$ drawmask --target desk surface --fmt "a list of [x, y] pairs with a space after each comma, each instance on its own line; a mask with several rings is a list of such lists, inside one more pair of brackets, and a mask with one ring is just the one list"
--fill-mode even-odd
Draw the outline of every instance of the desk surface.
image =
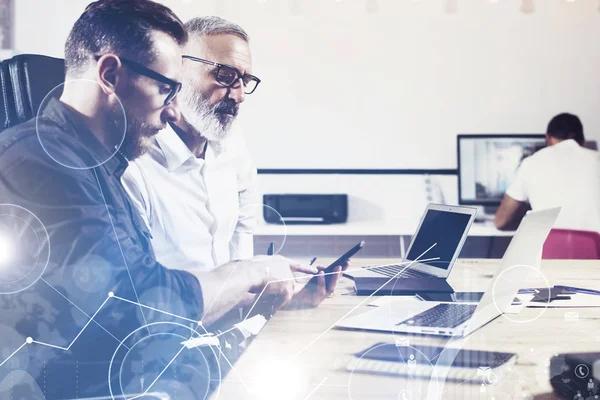
[[[351, 221], [341, 224], [320, 225], [316, 224], [306, 225], [290, 224], [286, 225], [268, 224], [262, 221], [255, 227], [254, 235], [285, 235], [312, 236], [322, 236], [329, 235], [336, 236], [359, 235], [365, 236], [372, 235], [382, 235], [399, 236], [403, 235], [412, 236], [417, 228], [419, 221], [412, 219], [392, 221], [387, 222], [383, 221]], [[509, 232], [497, 230], [492, 222], [481, 223], [477, 222], [470, 227], [469, 236], [513, 236], [515, 232], [509, 231]]]
[[[352, 373], [346, 369], [353, 354], [379, 342], [394, 342], [394, 335], [385, 333], [329, 329], [353, 309], [351, 316], [372, 308], [365, 306], [376, 298], [359, 297], [352, 294], [352, 281], [343, 278], [334, 296], [326, 300], [317, 308], [305, 310], [280, 311], [271, 319], [224, 380], [219, 391], [211, 399], [277, 399], [324, 400], [403, 399], [399, 394], [408, 384], [403, 377]], [[518, 353], [517, 363], [496, 385], [488, 387], [486, 393], [480, 393], [479, 385], [459, 382], [446, 382], [442, 388], [442, 399], [517, 399], [524, 390], [540, 399], [553, 399], [546, 362], [554, 353], [600, 351], [600, 332], [598, 328], [598, 308], [578, 309], [580, 319], [576, 322], [565, 322], [565, 309], [543, 309], [525, 308], [517, 315], [501, 316], [467, 337], [463, 347], [471, 349], [504, 351]], [[600, 289], [600, 261], [543, 261], [542, 272], [551, 285], [560, 284]], [[498, 266], [499, 260], [458, 260], [450, 280], [456, 291], [483, 291]], [[443, 346], [446, 340], [434, 337], [410, 336], [411, 344], [423, 344]], [[386, 263], [386, 259], [364, 259], [354, 258], [353, 266], [381, 263]], [[427, 385], [420, 381], [418, 390], [427, 392]], [[545, 285], [540, 275], [534, 280], [540, 287]]]

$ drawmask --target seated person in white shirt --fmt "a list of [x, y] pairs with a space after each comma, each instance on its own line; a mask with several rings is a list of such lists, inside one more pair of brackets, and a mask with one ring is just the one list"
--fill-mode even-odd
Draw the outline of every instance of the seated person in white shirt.
[[251, 74], [252, 60], [246, 32], [237, 25], [217, 17], [194, 18], [185, 24], [190, 39], [183, 50], [183, 86], [177, 102], [183, 117], [159, 133], [153, 145], [146, 154], [130, 164], [123, 178], [123, 183], [148, 226], [158, 261], [169, 268], [197, 271], [209, 271], [231, 260], [253, 258], [253, 227], [256, 221], [255, 214], [261, 210], [256, 188], [256, 170], [242, 136], [234, 124], [240, 105], [260, 81]]
[[[189, 38], [183, 50], [183, 55], [193, 55], [196, 59], [183, 59], [182, 89], [176, 101], [182, 117], [157, 134], [147, 153], [130, 162], [121, 182], [148, 226], [157, 260], [167, 268], [185, 270], [199, 277], [210, 303], [206, 308], [210, 313], [205, 322], [209, 324], [217, 320], [227, 312], [241, 306], [251, 306], [257, 299], [254, 281], [271, 282], [264, 294], [278, 294], [276, 308], [286, 304], [288, 308], [316, 306], [333, 291], [340, 276], [336, 273], [327, 284], [322, 272], [308, 283], [310, 275], [324, 268], [298, 264], [281, 256], [253, 259], [252, 233], [256, 171], [240, 135], [235, 136], [231, 128], [242, 102], [259, 81], [251, 76], [251, 56], [246, 33], [238, 26], [217, 17], [195, 18], [185, 24]], [[349, 266], [336, 266], [337, 273]], [[231, 261], [249, 259], [238, 263]], [[290, 281], [290, 275], [298, 279]]]
[[528, 209], [540, 209], [561, 206], [562, 210], [555, 225], [556, 228], [596, 231], [600, 231], [600, 153], [584, 148], [584, 136], [582, 123], [577, 116], [565, 113], [554, 116], [547, 128], [546, 141], [548, 146], [522, 161], [514, 180], [508, 188], [495, 217], [496, 228], [503, 230], [515, 230]]

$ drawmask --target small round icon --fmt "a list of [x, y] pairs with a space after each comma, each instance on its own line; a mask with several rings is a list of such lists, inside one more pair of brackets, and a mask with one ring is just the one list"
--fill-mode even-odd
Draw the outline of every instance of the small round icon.
[[406, 390], [403, 390], [399, 392], [398, 396], [398, 400], [413, 400], [412, 394], [410, 391]]
[[578, 364], [575, 369], [575, 374], [578, 378], [583, 379], [585, 379], [589, 374], [589, 368], [587, 365], [583, 364]]
[[498, 377], [496, 374], [492, 373], [491, 373], [484, 377], [483, 382], [486, 385], [495, 385], [498, 381]]

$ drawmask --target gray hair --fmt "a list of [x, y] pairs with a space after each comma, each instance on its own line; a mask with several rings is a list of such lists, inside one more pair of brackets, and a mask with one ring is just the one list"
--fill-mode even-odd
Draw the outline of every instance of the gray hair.
[[205, 17], [199, 17], [191, 19], [184, 24], [187, 32], [189, 36], [196, 36], [200, 37], [208, 35], [221, 35], [228, 34], [237, 36], [245, 41], [249, 44], [249, 36], [240, 26], [234, 23], [217, 16], [209, 16]]

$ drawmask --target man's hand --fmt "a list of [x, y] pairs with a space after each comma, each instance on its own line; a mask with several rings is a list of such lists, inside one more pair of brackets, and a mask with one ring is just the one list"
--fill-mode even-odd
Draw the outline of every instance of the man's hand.
[[277, 295], [276, 309], [288, 303], [296, 293], [300, 291], [305, 284], [307, 280], [304, 276], [312, 276], [319, 271], [315, 266], [302, 265], [284, 257], [277, 255], [264, 260], [253, 260], [255, 267], [261, 269], [262, 277], [259, 284], [252, 287], [250, 292], [255, 293], [260, 293], [264, 290], [263, 295]]
[[342, 271], [345, 271], [349, 266], [351, 262], [347, 261], [344, 266], [336, 266], [333, 273], [326, 280], [324, 272], [326, 267], [322, 266], [318, 266], [319, 272], [317, 275], [311, 277], [305, 274], [297, 273], [294, 274], [300, 282], [304, 281], [304, 284], [300, 283], [295, 286], [299, 289], [286, 307], [288, 309], [314, 307], [318, 306], [325, 298], [333, 294]]
[[[273, 256], [269, 257], [256, 257], [250, 260], [232, 261], [212, 271], [194, 273], [202, 287], [203, 301], [206, 306], [205, 314], [202, 319], [204, 325], [208, 327], [236, 307], [253, 307], [258, 301], [268, 303], [268, 309], [265, 313], [271, 312], [288, 302], [301, 288], [296, 288], [297, 284], [305, 285], [306, 281], [297, 282], [293, 273], [312, 276], [318, 272], [317, 268], [313, 266], [300, 265], [282, 256]], [[259, 293], [264, 294], [258, 298]]]

